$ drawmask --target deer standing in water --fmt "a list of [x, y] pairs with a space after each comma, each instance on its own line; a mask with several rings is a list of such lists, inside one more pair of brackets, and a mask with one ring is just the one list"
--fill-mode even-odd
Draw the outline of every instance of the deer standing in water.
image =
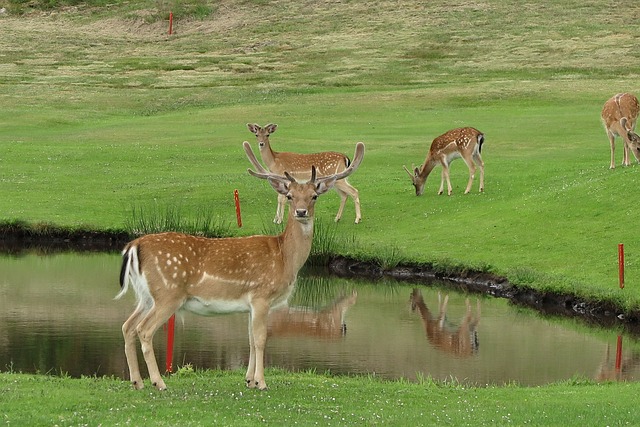
[[428, 341], [435, 347], [445, 352], [461, 357], [467, 357], [477, 353], [478, 347], [477, 327], [480, 319], [480, 304], [478, 300], [477, 305], [477, 315], [473, 316], [469, 299], [466, 300], [466, 312], [462, 319], [461, 323], [458, 327], [454, 327], [447, 322], [446, 317], [448, 298], [447, 294], [442, 301], [440, 292], [438, 295], [438, 313], [434, 315], [424, 302], [422, 294], [418, 289], [414, 289], [410, 297], [411, 307], [414, 312], [417, 309], [422, 319]]
[[[247, 124], [248, 130], [256, 135], [262, 160], [272, 173], [282, 174], [286, 171], [295, 178], [304, 180], [308, 179], [312, 165], [316, 167], [316, 173], [320, 177], [341, 172], [347, 168], [351, 162], [349, 158], [343, 154], [335, 152], [322, 152], [310, 154], [301, 154], [290, 152], [276, 152], [271, 148], [269, 136], [277, 130], [277, 124], [269, 124], [263, 127], [256, 124]], [[356, 214], [355, 223], [359, 223], [361, 219], [360, 203], [358, 190], [344, 179], [336, 181], [334, 188], [341, 197], [341, 203], [335, 218], [335, 222], [340, 221], [348, 196], [354, 200]], [[284, 215], [285, 197], [278, 194], [278, 204], [274, 223], [281, 223]]]
[[484, 191], [484, 163], [481, 156], [481, 151], [485, 136], [475, 128], [465, 127], [451, 130], [439, 136], [433, 140], [428, 154], [421, 168], [412, 166], [413, 172], [409, 171], [406, 166], [402, 166], [410, 177], [415, 188], [416, 196], [422, 195], [426, 180], [434, 168], [438, 165], [442, 166], [440, 187], [438, 191], [439, 195], [443, 193], [445, 179], [448, 187], [448, 195], [452, 195], [452, 187], [449, 175], [449, 166], [452, 161], [458, 158], [462, 158], [469, 169], [469, 180], [464, 194], [469, 193], [475, 176], [476, 166], [480, 169], [480, 179], [479, 192]]
[[319, 310], [312, 310], [307, 308], [289, 307], [285, 307], [272, 311], [269, 318], [269, 335], [278, 336], [314, 336], [324, 338], [338, 338], [346, 335], [346, 329], [345, 316], [348, 309], [356, 303], [358, 293], [354, 290], [351, 294], [342, 296], [327, 306]]
[[264, 374], [264, 351], [267, 338], [268, 316], [270, 309], [286, 303], [294, 288], [298, 272], [308, 258], [312, 242], [316, 199], [332, 188], [336, 181], [347, 177], [357, 169], [364, 157], [364, 144], [357, 143], [353, 163], [340, 172], [318, 178], [312, 166], [309, 182], [299, 183], [287, 173], [280, 175], [266, 171], [257, 160], [248, 142], [244, 141], [243, 148], [256, 171], [248, 170], [251, 175], [268, 181], [275, 191], [287, 198], [290, 204], [288, 220], [283, 233], [277, 236], [258, 235], [246, 237], [212, 239], [171, 232], [146, 235], [129, 242], [124, 249], [120, 277], [121, 291], [115, 298], [121, 298], [131, 285], [136, 295], [137, 306], [122, 328], [131, 383], [137, 389], [143, 388], [143, 381], [139, 370], [136, 347], [136, 335], [139, 340], [152, 384], [159, 390], [164, 390], [166, 385], [160, 374], [154, 352], [152, 340], [157, 329], [177, 311], [184, 310], [203, 315], [236, 312], [250, 312], [249, 332], [250, 354], [246, 378], [247, 387], [267, 389]]
[[635, 133], [635, 129], [640, 109], [639, 101], [634, 95], [627, 93], [619, 93], [614, 96], [605, 102], [601, 114], [602, 121], [609, 139], [611, 152], [610, 169], [615, 169], [615, 159], [614, 155], [615, 147], [615, 137], [620, 136], [623, 140], [623, 159], [622, 166], [630, 166], [629, 151], [632, 152], [637, 161], [640, 161], [640, 136]]

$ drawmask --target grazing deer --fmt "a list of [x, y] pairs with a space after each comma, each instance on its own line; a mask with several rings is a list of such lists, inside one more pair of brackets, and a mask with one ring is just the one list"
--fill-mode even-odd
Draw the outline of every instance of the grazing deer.
[[318, 311], [305, 308], [285, 307], [272, 311], [269, 318], [269, 326], [268, 331], [270, 336], [314, 336], [324, 338], [338, 338], [346, 335], [346, 329], [345, 316], [348, 309], [356, 303], [358, 293], [354, 290], [350, 295], [346, 295], [338, 298], [334, 302]]
[[610, 169], [615, 169], [615, 160], [614, 156], [615, 146], [614, 142], [616, 136], [620, 136], [623, 140], [623, 166], [630, 166], [629, 153], [630, 149], [637, 161], [640, 161], [640, 137], [635, 133], [635, 129], [640, 109], [639, 101], [634, 95], [627, 93], [619, 93], [614, 96], [605, 102], [601, 115], [602, 121], [609, 139], [611, 151]]
[[420, 169], [412, 165], [413, 173], [403, 166], [404, 170], [409, 174], [416, 191], [416, 196], [422, 195], [427, 177], [437, 165], [442, 165], [441, 182], [438, 192], [439, 196], [443, 191], [445, 178], [448, 186], [448, 195], [452, 194], [452, 187], [449, 175], [449, 164], [456, 159], [462, 157], [469, 169], [469, 180], [464, 194], [469, 193], [473, 182], [477, 165], [480, 170], [480, 192], [484, 191], [484, 163], [481, 156], [481, 151], [485, 136], [475, 128], [466, 127], [451, 130], [435, 138], [432, 143], [425, 161]]
[[[310, 154], [301, 154], [289, 152], [279, 152], [273, 151], [270, 145], [269, 136], [277, 130], [277, 124], [269, 124], [263, 127], [256, 124], [247, 124], [248, 130], [256, 135], [262, 159], [270, 172], [283, 175], [285, 171], [295, 178], [304, 180], [308, 179], [312, 165], [316, 167], [316, 171], [319, 177], [339, 173], [349, 166], [351, 161], [347, 156], [336, 152], [322, 152]], [[359, 223], [361, 219], [360, 203], [358, 190], [348, 183], [346, 179], [336, 181], [334, 188], [341, 197], [341, 203], [335, 218], [336, 222], [340, 220], [349, 195], [354, 201], [356, 214], [355, 223]], [[278, 204], [274, 223], [281, 223], [284, 215], [285, 199], [283, 195], [278, 195]]]
[[138, 305], [122, 327], [131, 382], [136, 390], [143, 387], [135, 346], [136, 334], [139, 339], [151, 381], [156, 388], [163, 390], [167, 387], [160, 374], [154, 354], [152, 340], [155, 332], [175, 311], [184, 310], [203, 315], [236, 312], [249, 312], [250, 320], [249, 332], [250, 354], [246, 378], [247, 387], [267, 389], [264, 377], [264, 352], [267, 336], [267, 323], [269, 310], [286, 302], [294, 288], [298, 272], [308, 258], [312, 243], [315, 205], [317, 197], [330, 190], [337, 180], [344, 179], [357, 169], [364, 157], [364, 144], [357, 143], [353, 163], [339, 173], [317, 178], [314, 167], [307, 183], [298, 183], [287, 173], [283, 176], [266, 171], [257, 160], [246, 140], [243, 145], [247, 156], [257, 172], [247, 169], [251, 175], [268, 181], [275, 190], [286, 197], [290, 204], [288, 220], [283, 233], [277, 236], [260, 235], [245, 237], [212, 239], [170, 232], [142, 236], [127, 244], [123, 251], [123, 260], [120, 277], [121, 291], [115, 298], [121, 298], [132, 284]]
[[480, 318], [480, 304], [478, 300], [477, 305], [477, 316], [473, 316], [469, 299], [466, 300], [466, 312], [460, 325], [456, 328], [452, 327], [446, 320], [446, 315], [448, 300], [448, 295], [446, 295], [443, 301], [439, 292], [438, 297], [438, 312], [437, 317], [433, 315], [424, 302], [421, 292], [415, 288], [410, 297], [411, 307], [413, 312], [417, 308], [422, 319], [428, 341], [435, 347], [445, 352], [461, 357], [467, 357], [475, 354], [478, 350], [478, 343], [477, 328]]

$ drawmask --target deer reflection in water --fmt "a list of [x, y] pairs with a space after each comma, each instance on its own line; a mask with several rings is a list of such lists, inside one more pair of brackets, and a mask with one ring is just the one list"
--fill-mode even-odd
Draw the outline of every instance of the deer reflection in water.
[[[611, 361], [611, 353], [610, 344], [607, 344], [604, 358], [600, 365], [596, 374], [596, 381], [633, 381], [640, 378], [640, 354], [636, 352], [632, 352], [630, 356], [628, 355], [624, 357], [621, 355], [616, 354], [616, 358]], [[621, 354], [622, 351], [621, 342], [618, 350]], [[616, 362], [619, 357], [619, 364]]]
[[418, 310], [423, 322], [428, 341], [436, 348], [445, 352], [461, 357], [468, 357], [477, 353], [479, 344], [477, 330], [480, 318], [480, 302], [477, 300], [477, 314], [474, 316], [471, 309], [471, 305], [468, 298], [466, 300], [466, 311], [459, 326], [456, 326], [447, 321], [446, 315], [449, 295], [445, 295], [444, 300], [439, 292], [438, 295], [438, 313], [434, 315], [429, 309], [425, 303], [421, 293], [418, 289], [414, 289], [410, 297], [411, 307], [412, 311]]
[[319, 310], [314, 310], [304, 307], [284, 307], [273, 311], [269, 314], [268, 331], [268, 336], [312, 336], [324, 338], [338, 338], [344, 336], [346, 333], [345, 315], [348, 309], [356, 303], [358, 293], [354, 290], [350, 295], [341, 296], [325, 307]]

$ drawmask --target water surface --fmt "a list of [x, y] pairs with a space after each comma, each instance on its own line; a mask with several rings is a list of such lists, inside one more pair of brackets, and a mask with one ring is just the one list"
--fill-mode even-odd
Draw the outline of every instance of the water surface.
[[[368, 374], [391, 378], [454, 380], [475, 385], [517, 383], [525, 385], [538, 385], [577, 377], [637, 380], [640, 376], [640, 356], [637, 352], [638, 344], [631, 337], [624, 336], [619, 369], [615, 367], [618, 333], [592, 330], [573, 321], [542, 318], [532, 311], [511, 306], [506, 300], [457, 293], [446, 288], [370, 282], [304, 274], [289, 309], [272, 314], [266, 364], [296, 370], [312, 369], [340, 374]], [[128, 377], [120, 327], [134, 308], [134, 298], [132, 292], [120, 300], [113, 299], [119, 289], [120, 256], [111, 254], [61, 254], [52, 256], [0, 257], [0, 370], [29, 372]], [[187, 313], [176, 321], [174, 367], [190, 364], [197, 368], [244, 369], [248, 360], [247, 314], [224, 315], [205, 318]], [[154, 340], [159, 366], [165, 366], [166, 333], [160, 329]]]

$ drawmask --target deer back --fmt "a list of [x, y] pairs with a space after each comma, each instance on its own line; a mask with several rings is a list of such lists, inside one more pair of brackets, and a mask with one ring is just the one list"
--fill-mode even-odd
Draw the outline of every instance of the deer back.
[[[637, 98], [633, 95], [628, 93], [621, 93], [615, 95], [605, 102], [601, 114], [602, 121], [607, 130], [612, 131], [616, 134], [621, 135], [628, 130], [634, 130], [640, 110], [640, 105]], [[627, 122], [627, 129], [623, 129], [620, 122], [624, 118]]]

